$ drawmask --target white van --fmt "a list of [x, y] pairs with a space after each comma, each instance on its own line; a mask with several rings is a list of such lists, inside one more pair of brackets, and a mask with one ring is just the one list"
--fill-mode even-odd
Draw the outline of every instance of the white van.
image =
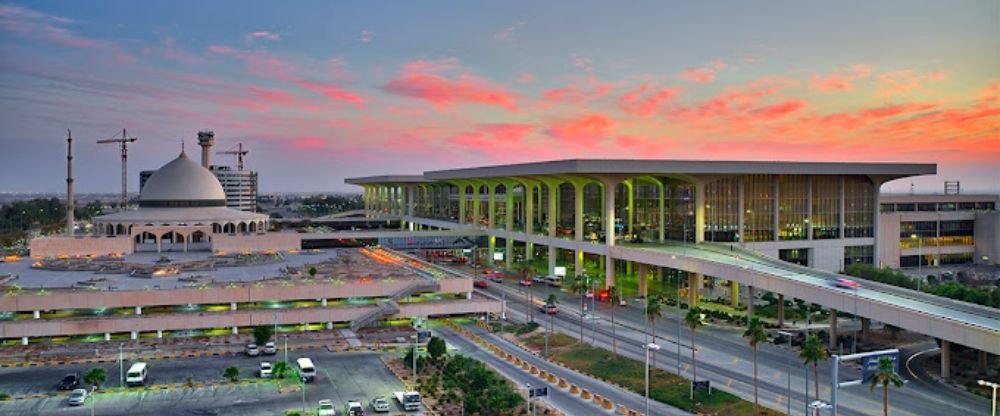
[[562, 282], [560, 277], [556, 276], [547, 276], [545, 280], [547, 285], [551, 286], [552, 287], [560, 287], [562, 286]]
[[132, 364], [126, 374], [126, 384], [129, 386], [140, 386], [144, 385], [147, 379], [147, 364], [144, 362], [139, 362]]
[[316, 371], [312, 361], [308, 358], [299, 358], [297, 361], [299, 372], [303, 382], [307, 382], [313, 380], [316, 375]]

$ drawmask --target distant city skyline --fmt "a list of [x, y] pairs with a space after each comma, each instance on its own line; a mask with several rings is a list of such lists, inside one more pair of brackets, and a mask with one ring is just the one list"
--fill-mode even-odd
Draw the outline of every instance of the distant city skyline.
[[[0, 3], [0, 156], [1, 192], [65, 192], [65, 129], [73, 129], [77, 192], [114, 193], [120, 188], [118, 151], [112, 146], [93, 143], [125, 128], [140, 140], [129, 149], [129, 191], [138, 191], [140, 170], [156, 169], [176, 157], [184, 141], [188, 154], [197, 159], [197, 131], [215, 130], [217, 151], [242, 144], [250, 150], [246, 167], [260, 172], [260, 192], [361, 192], [343, 178], [387, 173], [416, 174], [430, 170], [574, 158], [604, 158], [937, 163], [939, 175], [896, 181], [882, 187], [887, 192], [942, 192], [944, 180], [961, 180], [963, 193], [1000, 191], [1000, 2], [984, 0], [963, 2], [907, 1], [808, 3], [765, 1], [727, 3], [724, 8], [698, 2], [639, 2], [626, 4], [576, 1], [479, 3], [447, 2], [252, 2], [132, 1]], [[237, 165], [232, 156], [215, 155], [214, 164]]]

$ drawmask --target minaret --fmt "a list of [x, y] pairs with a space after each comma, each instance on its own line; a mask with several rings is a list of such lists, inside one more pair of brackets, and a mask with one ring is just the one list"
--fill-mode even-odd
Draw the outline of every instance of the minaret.
[[66, 228], [66, 232], [68, 236], [73, 236], [74, 232], [74, 206], [73, 181], [74, 183], [72, 165], [72, 139], [71, 132], [68, 128], [67, 147], [67, 177], [66, 181], [67, 185]]
[[204, 168], [211, 170], [211, 161], [212, 147], [215, 141], [213, 131], [200, 131], [198, 134], [198, 143], [202, 148], [201, 159], [201, 163]]

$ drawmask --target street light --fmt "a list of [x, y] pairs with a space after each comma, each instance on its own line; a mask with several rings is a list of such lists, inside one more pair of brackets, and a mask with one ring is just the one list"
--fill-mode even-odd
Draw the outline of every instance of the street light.
[[[792, 368], [791, 361], [787, 361], [787, 405], [786, 414], [789, 416], [791, 415], [791, 384]], [[789, 332], [783, 331], [778, 331], [777, 334], [784, 336], [788, 338], [789, 351], [792, 347], [792, 338], [793, 334]]]
[[649, 369], [650, 357], [651, 353], [654, 353], [660, 349], [660, 345], [653, 343], [649, 343], [645, 345], [646, 354], [645, 355], [645, 415], [649, 415]]
[[119, 357], [120, 383], [120, 387], [124, 387], [124, 381], [123, 358], [123, 351], [124, 343], [120, 343], [119, 346]]
[[997, 391], [999, 387], [1000, 389], [1000, 384], [995, 383], [983, 380], [977, 380], [977, 384], [981, 386], [988, 387], [992, 388], [992, 416], [996, 416], [997, 402]]

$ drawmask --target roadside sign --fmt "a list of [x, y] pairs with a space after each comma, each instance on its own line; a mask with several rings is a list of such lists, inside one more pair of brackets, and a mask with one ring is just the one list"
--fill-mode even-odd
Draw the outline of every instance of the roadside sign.
[[893, 353], [888, 353], [868, 356], [864, 357], [862, 362], [863, 366], [862, 380], [867, 381], [871, 376], [877, 372], [879, 360], [883, 357], [888, 357], [894, 362], [894, 371], [899, 374], [899, 352], [891, 352]]
[[545, 397], [548, 395], [548, 391], [547, 387], [541, 387], [537, 388], [531, 389], [529, 391], [529, 397]]
[[711, 392], [710, 387], [710, 380], [705, 380], [703, 381], [695, 381], [693, 385], [693, 389], [696, 391], [700, 391]]

